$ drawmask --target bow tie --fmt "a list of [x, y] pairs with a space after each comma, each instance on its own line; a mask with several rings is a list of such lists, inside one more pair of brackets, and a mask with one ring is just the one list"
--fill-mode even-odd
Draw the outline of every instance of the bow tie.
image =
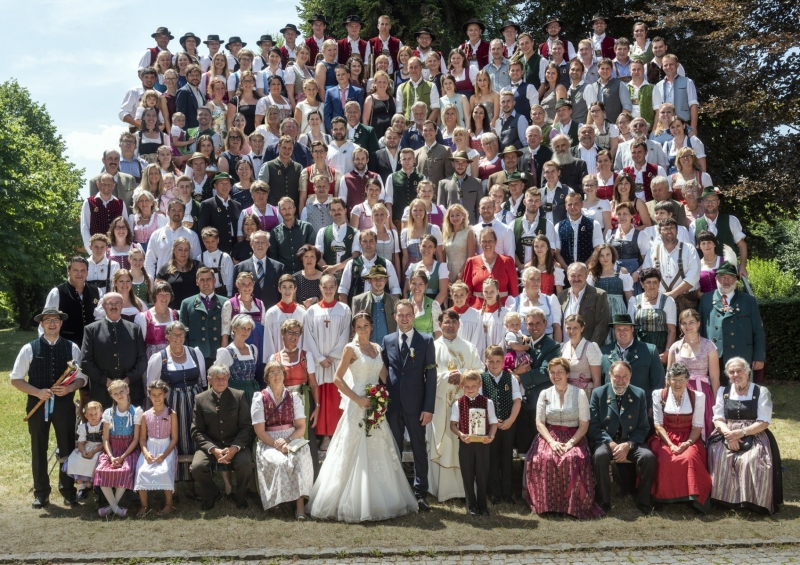
[[492, 223], [483, 223], [482, 226], [485, 227], [492, 227]]

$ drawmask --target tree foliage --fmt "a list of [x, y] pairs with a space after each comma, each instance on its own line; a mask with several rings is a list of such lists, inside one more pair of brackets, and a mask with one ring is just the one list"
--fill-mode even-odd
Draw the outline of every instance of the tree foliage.
[[44, 106], [33, 101], [28, 91], [13, 80], [0, 85], [0, 196], [5, 204], [0, 209], [0, 291], [10, 293], [15, 303], [15, 318], [22, 329], [29, 329], [34, 309], [41, 308], [45, 291], [64, 280], [65, 258], [80, 249], [79, 224], [80, 205], [78, 198], [83, 171], [75, 168], [64, 156], [65, 146]]

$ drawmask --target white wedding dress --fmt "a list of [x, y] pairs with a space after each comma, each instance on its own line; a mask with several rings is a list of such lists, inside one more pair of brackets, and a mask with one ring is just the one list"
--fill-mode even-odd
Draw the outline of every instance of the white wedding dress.
[[[368, 438], [364, 428], [359, 426], [366, 411], [345, 397], [344, 412], [338, 424], [316, 481], [312, 489], [307, 508], [313, 518], [332, 519], [353, 523], [388, 519], [418, 511], [417, 502], [403, 470], [396, 446], [387, 421], [383, 421], [377, 429], [373, 427]], [[366, 386], [379, 383], [379, 375], [383, 365], [379, 346], [373, 344], [378, 354], [374, 359], [363, 354], [357, 346], [352, 347], [357, 357], [349, 369], [352, 376], [350, 386], [357, 395], [364, 396]]]

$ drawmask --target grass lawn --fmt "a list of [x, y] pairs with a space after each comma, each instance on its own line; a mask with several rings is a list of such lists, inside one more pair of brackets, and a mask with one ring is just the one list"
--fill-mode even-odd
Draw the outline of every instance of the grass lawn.
[[[800, 385], [769, 384], [775, 406], [773, 430], [781, 449], [785, 468], [784, 485], [786, 503], [780, 512], [771, 517], [714, 510], [709, 516], [700, 516], [687, 506], [671, 505], [649, 517], [641, 516], [631, 499], [614, 499], [611, 517], [592, 521], [580, 521], [565, 517], [536, 517], [522, 504], [493, 506], [491, 518], [476, 519], [465, 516], [463, 503], [432, 504], [432, 512], [379, 523], [352, 525], [330, 522], [296, 523], [289, 512], [263, 512], [260, 507], [238, 512], [231, 503], [222, 502], [211, 512], [200, 514], [198, 502], [183, 500], [177, 513], [168, 518], [99, 520], [93, 501], [71, 510], [63, 506], [57, 492], [57, 474], [50, 475], [54, 490], [50, 507], [43, 511], [31, 510], [29, 441], [24, 418], [25, 397], [9, 384], [8, 375], [20, 346], [34, 338], [35, 334], [3, 330], [0, 334], [0, 487], [0, 552], [75, 551], [92, 546], [93, 551], [149, 551], [251, 548], [349, 548], [461, 546], [480, 543], [487, 546], [598, 542], [602, 540], [679, 542], [688, 545], [694, 541], [732, 539], [768, 539], [800, 535], [800, 411]], [[151, 507], [159, 509], [163, 499], [153, 494]], [[45, 531], [47, 542], [38, 539]]]

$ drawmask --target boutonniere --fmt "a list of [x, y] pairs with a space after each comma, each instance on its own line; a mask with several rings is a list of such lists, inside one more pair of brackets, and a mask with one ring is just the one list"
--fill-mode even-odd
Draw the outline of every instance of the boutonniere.
[[353, 238], [353, 234], [351, 234], [345, 239], [352, 240]]
[[651, 172], [647, 172], [647, 177], [650, 178], [648, 179], [653, 178], [653, 173]]
[[724, 399], [728, 399], [729, 398], [729, 394], [724, 394], [723, 397]]
[[94, 303], [95, 305], [98, 303], [98, 299], [94, 299], [93, 301], [93, 305]]
[[583, 227], [582, 225], [580, 231], [582, 232], [586, 231], [586, 229], [585, 224]]
[[221, 208], [218, 207], [217, 210], [218, 213], [221, 213], [222, 212]]
[[415, 350], [414, 348], [410, 348], [410, 356], [413, 360], [415, 357]]
[[628, 397], [629, 403], [632, 403], [633, 401], [631, 397], [630, 396], [629, 394]]

